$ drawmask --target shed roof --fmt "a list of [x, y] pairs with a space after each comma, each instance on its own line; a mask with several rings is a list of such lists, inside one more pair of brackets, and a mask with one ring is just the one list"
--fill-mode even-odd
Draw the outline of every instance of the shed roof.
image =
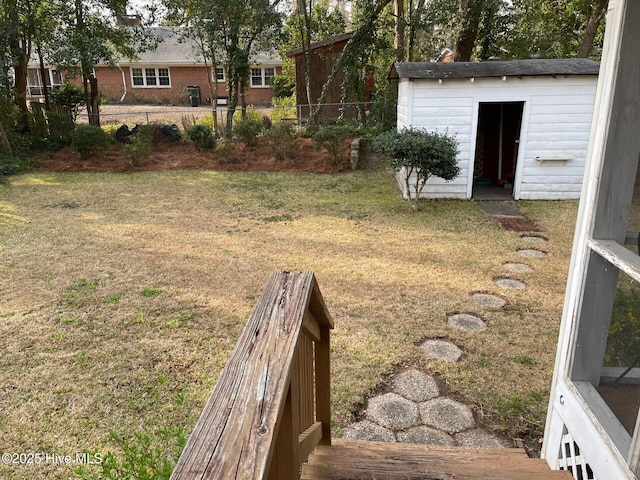
[[408, 78], [413, 79], [436, 79], [469, 78], [515, 76], [519, 77], [526, 76], [584, 75], [598, 75], [599, 69], [599, 64], [592, 60], [581, 58], [567, 58], [565, 59], [538, 59], [507, 61], [468, 62], [406, 62], [394, 64], [389, 75], [390, 79]]
[[[348, 40], [353, 36], [353, 32], [347, 32], [342, 34], [319, 41], [315, 42], [310, 45], [310, 49], [313, 50], [328, 46]], [[287, 51], [286, 54], [289, 57], [293, 57], [302, 53], [303, 53], [303, 47], [300, 47]]]

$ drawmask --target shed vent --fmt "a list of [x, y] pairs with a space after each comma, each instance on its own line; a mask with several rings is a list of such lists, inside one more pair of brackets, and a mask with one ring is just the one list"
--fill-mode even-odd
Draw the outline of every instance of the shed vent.
[[560, 449], [559, 456], [557, 463], [557, 468], [560, 470], [567, 470], [572, 473], [575, 480], [597, 480], [592, 470], [584, 458], [583, 458], [579, 447], [565, 426], [563, 429], [562, 441]]

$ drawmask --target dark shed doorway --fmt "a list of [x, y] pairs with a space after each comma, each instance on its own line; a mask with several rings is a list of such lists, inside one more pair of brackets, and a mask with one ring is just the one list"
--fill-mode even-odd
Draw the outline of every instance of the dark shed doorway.
[[474, 173], [473, 198], [512, 198], [515, 178], [520, 133], [521, 129], [524, 102], [516, 102], [490, 103], [479, 103], [478, 125], [474, 166]]

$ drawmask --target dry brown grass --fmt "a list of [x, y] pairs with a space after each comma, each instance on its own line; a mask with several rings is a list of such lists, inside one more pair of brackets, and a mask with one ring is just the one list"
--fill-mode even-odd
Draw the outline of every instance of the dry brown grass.
[[[524, 245], [518, 233], [504, 231], [469, 201], [425, 202], [415, 215], [399, 197], [389, 175], [381, 172], [338, 175], [253, 174], [180, 171], [136, 174], [33, 174], [12, 178], [9, 186], [0, 186], [0, 336], [0, 452], [51, 452], [68, 455], [87, 449], [105, 452], [114, 448], [108, 441], [109, 428], [128, 437], [145, 428], [151, 431], [178, 424], [190, 432], [270, 272], [282, 269], [314, 270], [336, 324], [332, 350], [334, 419], [336, 432], [352, 419], [352, 411], [395, 365], [411, 361], [438, 374], [453, 392], [475, 405], [485, 422], [510, 434], [540, 434], [550, 382], [576, 209], [575, 202], [526, 202], [522, 207], [549, 239], [547, 259], [528, 261], [536, 272], [518, 277], [529, 285], [525, 291], [501, 291], [491, 280], [504, 275], [503, 262], [520, 259], [515, 250]], [[423, 360], [415, 344], [427, 337], [447, 337], [466, 351], [461, 361], [453, 366]], [[0, 464], [0, 478], [70, 478], [70, 467], [9, 468]], [[478, 312], [490, 327], [483, 333], [460, 332], [446, 325], [447, 312]], [[499, 293], [509, 302], [505, 310], [487, 311], [473, 304], [468, 294], [478, 291]]]

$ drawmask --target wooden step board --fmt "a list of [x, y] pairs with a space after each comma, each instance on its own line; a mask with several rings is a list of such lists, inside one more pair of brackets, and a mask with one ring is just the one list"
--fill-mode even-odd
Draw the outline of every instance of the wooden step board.
[[358, 441], [335, 439], [332, 446], [318, 446], [310, 456], [307, 464], [303, 465], [301, 479], [306, 480], [478, 480], [572, 480], [571, 474], [566, 471], [551, 471], [544, 460], [529, 458], [522, 449], [488, 449]]

